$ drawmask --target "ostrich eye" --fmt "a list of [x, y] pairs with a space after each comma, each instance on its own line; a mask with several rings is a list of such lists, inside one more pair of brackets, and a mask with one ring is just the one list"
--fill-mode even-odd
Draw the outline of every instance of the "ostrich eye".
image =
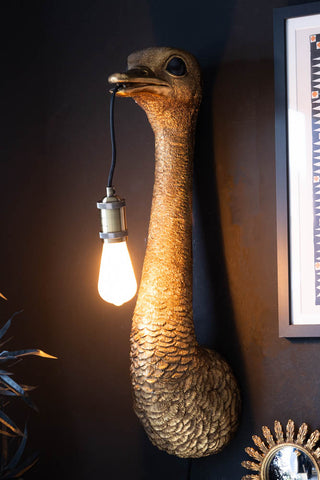
[[168, 63], [166, 69], [169, 73], [175, 76], [183, 76], [186, 72], [187, 71], [186, 66], [184, 62], [181, 58], [177, 57], [173, 57]]

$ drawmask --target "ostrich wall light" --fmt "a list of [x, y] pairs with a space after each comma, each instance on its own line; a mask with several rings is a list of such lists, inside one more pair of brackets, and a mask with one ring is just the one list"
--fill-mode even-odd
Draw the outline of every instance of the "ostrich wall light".
[[201, 98], [201, 79], [198, 63], [192, 55], [181, 50], [166, 48], [151, 48], [131, 54], [128, 58], [128, 69], [126, 73], [116, 73], [109, 77], [109, 83], [122, 85], [117, 96], [131, 97], [146, 113], [155, 135], [155, 179], [147, 246], [138, 297], [133, 319], [131, 338], [131, 375], [133, 387], [134, 409], [151, 441], [160, 449], [180, 457], [200, 457], [219, 452], [228, 442], [237, 428], [240, 400], [237, 384], [229, 366], [216, 352], [198, 346], [194, 331], [192, 301], [192, 168], [196, 119]]

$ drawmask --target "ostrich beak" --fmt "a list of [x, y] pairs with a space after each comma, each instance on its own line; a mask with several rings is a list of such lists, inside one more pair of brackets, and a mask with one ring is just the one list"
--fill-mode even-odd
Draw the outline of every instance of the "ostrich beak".
[[117, 95], [130, 97], [141, 92], [148, 92], [156, 94], [164, 94], [165, 90], [169, 88], [169, 84], [164, 80], [157, 78], [149, 68], [145, 67], [139, 67], [131, 69], [124, 73], [115, 73], [109, 76], [108, 81], [112, 84], [121, 85], [122, 89], [118, 90]]

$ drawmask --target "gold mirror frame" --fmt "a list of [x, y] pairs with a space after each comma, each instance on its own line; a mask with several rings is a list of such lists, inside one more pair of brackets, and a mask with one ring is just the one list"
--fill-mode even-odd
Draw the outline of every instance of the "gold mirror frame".
[[302, 424], [299, 429], [295, 440], [295, 426], [293, 421], [289, 420], [286, 427], [285, 436], [282, 427], [280, 422], [276, 420], [274, 424], [275, 437], [271, 432], [269, 428], [265, 426], [261, 427], [266, 443], [257, 435], [252, 436], [253, 441], [258, 448], [258, 450], [248, 446], [245, 450], [248, 455], [253, 458], [257, 462], [249, 461], [244, 461], [240, 464], [245, 468], [259, 473], [242, 476], [242, 480], [268, 480], [267, 472], [275, 452], [286, 446], [291, 446], [297, 448], [308, 456], [315, 466], [319, 480], [320, 480], [320, 447], [315, 449], [316, 445], [320, 438], [320, 432], [316, 429], [311, 435], [307, 435], [308, 431], [308, 427], [306, 423]]

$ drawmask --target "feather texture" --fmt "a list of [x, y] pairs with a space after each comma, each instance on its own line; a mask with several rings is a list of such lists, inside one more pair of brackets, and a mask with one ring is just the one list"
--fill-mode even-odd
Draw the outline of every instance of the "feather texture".
[[[122, 83], [125, 88], [118, 93], [122, 96], [130, 96], [145, 110], [155, 135], [155, 178], [147, 247], [138, 297], [133, 319], [131, 338], [131, 371], [135, 412], [141, 421], [151, 441], [159, 448], [180, 457], [200, 457], [219, 452], [226, 445], [237, 428], [240, 405], [240, 397], [236, 381], [229, 366], [217, 353], [199, 346], [195, 337], [192, 306], [192, 171], [195, 125], [201, 97], [201, 83], [199, 66], [193, 56], [180, 50], [165, 48], [152, 48], [131, 55], [128, 60], [129, 70], [124, 74], [114, 74], [109, 80], [115, 83]], [[167, 71], [168, 63], [173, 58], [184, 61], [186, 73], [176, 76]]]

